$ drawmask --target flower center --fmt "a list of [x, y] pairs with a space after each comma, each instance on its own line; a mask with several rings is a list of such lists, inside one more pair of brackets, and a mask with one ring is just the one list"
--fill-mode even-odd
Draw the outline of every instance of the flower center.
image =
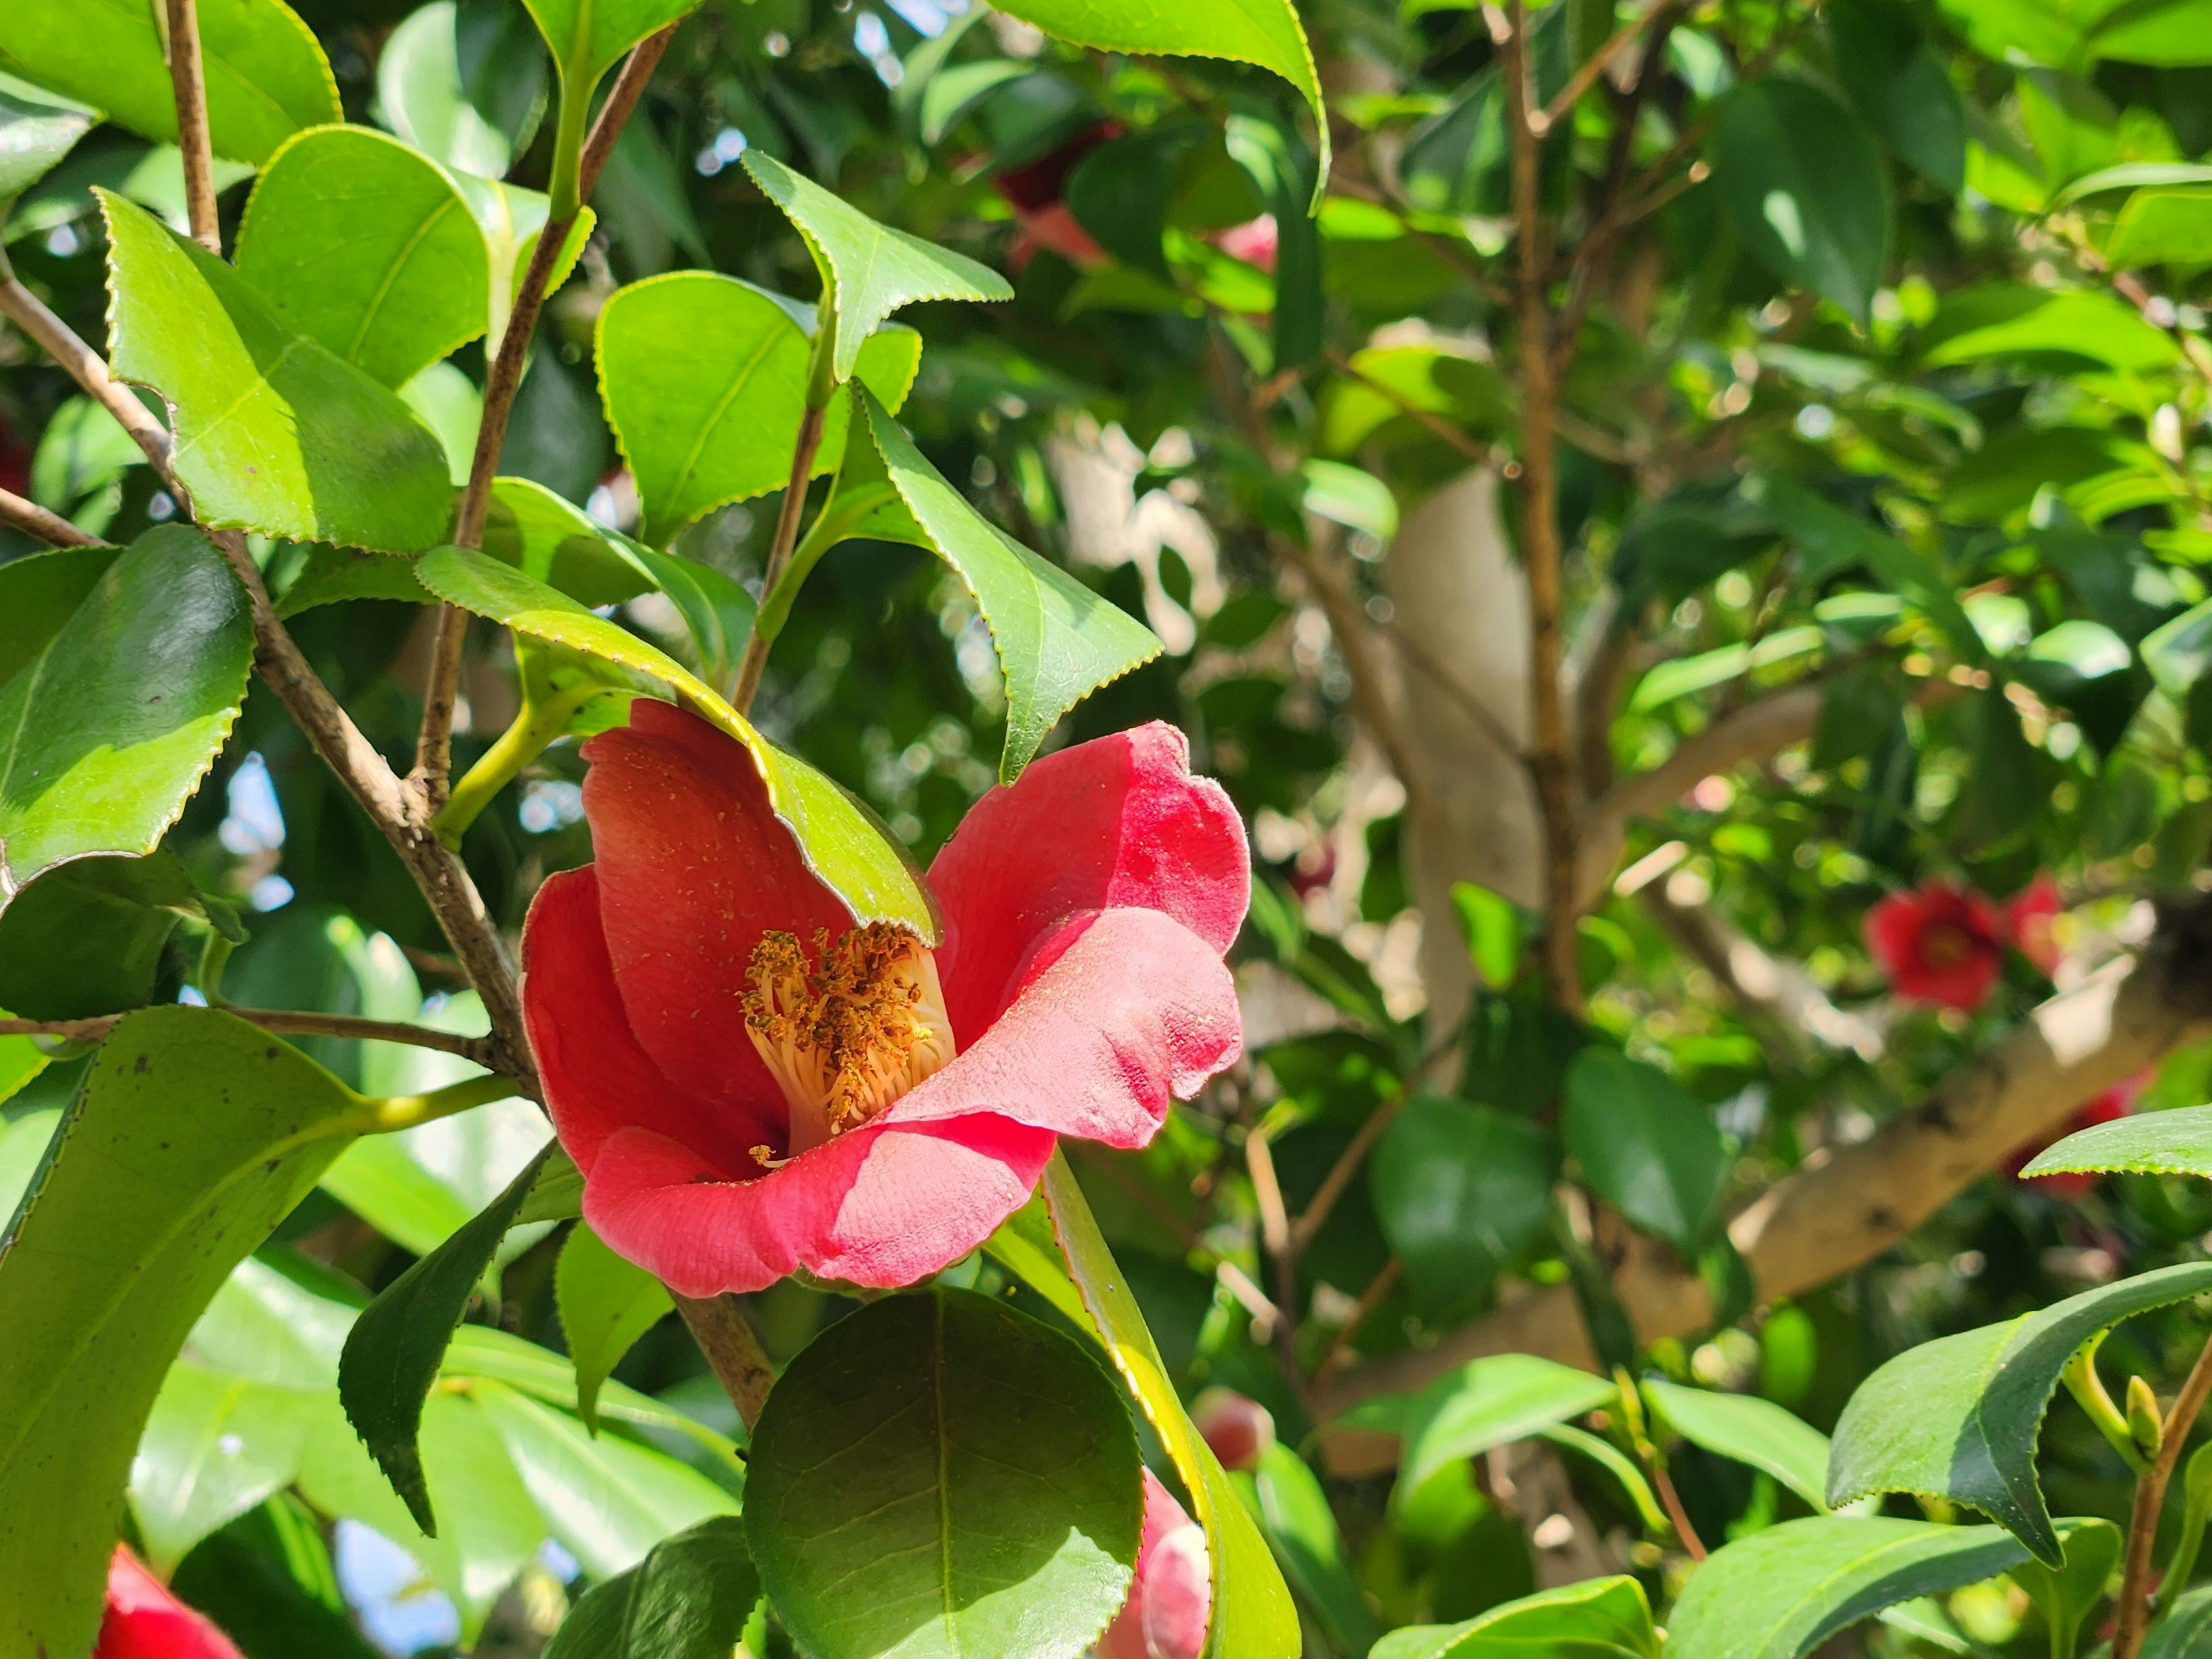
[[1922, 956], [1932, 967], [1947, 968], [1960, 964], [1975, 954], [1974, 942], [1964, 930], [1952, 924], [1936, 923], [1923, 929], [1919, 944]]
[[[741, 996], [748, 1035], [785, 1096], [789, 1109], [788, 1158], [870, 1121], [955, 1057], [957, 1050], [933, 956], [912, 931], [896, 923], [877, 921], [847, 931], [833, 941], [825, 929], [815, 933], [812, 961], [795, 934], [781, 930], [766, 933], [748, 963], [749, 989]], [[765, 1167], [774, 1167], [772, 1149], [763, 1147], [753, 1154]]]

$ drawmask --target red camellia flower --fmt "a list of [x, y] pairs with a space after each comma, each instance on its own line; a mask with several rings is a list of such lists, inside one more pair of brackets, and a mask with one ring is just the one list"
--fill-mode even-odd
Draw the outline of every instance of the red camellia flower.
[[1193, 1423], [1225, 1469], [1250, 1471], [1277, 1443], [1273, 1415], [1257, 1401], [1231, 1389], [1214, 1386], [1201, 1392], [1190, 1408]]
[[2014, 945], [2046, 975], [2054, 971], [2062, 955], [2051, 924], [2062, 908], [2057, 887], [2047, 872], [2039, 872], [2031, 883], [2004, 905], [2004, 923]]
[[809, 868], [746, 749], [696, 714], [640, 698], [628, 724], [588, 740], [584, 800], [598, 861], [545, 883], [525, 928], [526, 1012], [555, 1127], [586, 1178], [583, 1212], [609, 1245], [690, 1297], [761, 1289], [800, 1267], [823, 1278], [879, 1288], [910, 1284], [970, 1251], [1027, 1199], [1061, 1133], [1134, 1149], [1152, 1139], [1172, 1097], [1187, 1097], [1241, 1052], [1241, 1022], [1224, 954], [1239, 929], [1250, 890], [1247, 846], [1236, 811], [1218, 784], [1190, 775], [1182, 734], [1159, 723], [1057, 752], [978, 802], [928, 872], [945, 927], [936, 950], [895, 922], [863, 925]]
[[997, 175], [994, 184], [1014, 211], [1020, 231], [1009, 252], [1009, 263], [1018, 271], [1025, 267], [1038, 248], [1050, 249], [1079, 270], [1097, 270], [1110, 263], [1110, 258], [1076, 219], [1062, 197], [1066, 181], [1077, 165], [1095, 149], [1122, 134], [1119, 123], [1103, 120], [1042, 157]]
[[1204, 1649], [1211, 1604], [1210, 1566], [1204, 1533], [1149, 1469], [1144, 1472], [1145, 1503], [1143, 1527], [1134, 1582], [1122, 1608], [1096, 1644], [1097, 1659], [1197, 1659]]
[[120, 1543], [112, 1557], [102, 1625], [91, 1659], [242, 1659], [236, 1647], [205, 1617], [180, 1602]]
[[1900, 996], [1969, 1012], [1979, 1006], [1995, 983], [2002, 963], [2007, 930], [1993, 906], [1981, 895], [1941, 882], [1930, 882], [1913, 893], [1888, 895], [1872, 908], [1864, 921], [1867, 946]]

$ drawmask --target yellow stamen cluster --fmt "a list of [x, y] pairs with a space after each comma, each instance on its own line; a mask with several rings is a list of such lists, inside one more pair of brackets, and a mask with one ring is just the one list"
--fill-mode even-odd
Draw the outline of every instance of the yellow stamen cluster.
[[825, 929], [815, 933], [811, 957], [795, 934], [778, 930], [766, 933], [752, 952], [742, 1001], [748, 1035], [784, 1093], [790, 1109], [789, 1158], [867, 1121], [955, 1057], [955, 1045], [933, 956], [910, 929], [878, 921], [848, 931], [833, 940]]

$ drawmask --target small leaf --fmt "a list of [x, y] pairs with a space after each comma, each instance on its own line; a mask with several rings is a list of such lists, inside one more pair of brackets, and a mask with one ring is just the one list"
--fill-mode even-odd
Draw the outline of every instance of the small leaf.
[[110, 191], [100, 191], [110, 236], [111, 353], [117, 374], [159, 391], [174, 412], [174, 466], [203, 523], [307, 541], [338, 542], [376, 551], [413, 551], [434, 544], [444, 534], [453, 505], [442, 446], [393, 392], [298, 331], [232, 268]]
[[1996, 1526], [1952, 1527], [1900, 1519], [1820, 1516], [1781, 1523], [1717, 1551], [1694, 1571], [1668, 1622], [1668, 1652], [1678, 1659], [1799, 1659], [1836, 1633], [1888, 1606], [1986, 1579], [2021, 1562], [2026, 1553], [2018, 1542]]
[[37, 100], [0, 88], [0, 202], [10, 202], [41, 178], [65, 155], [96, 118], [94, 112], [80, 106]]
[[[298, 130], [343, 119], [336, 82], [313, 33], [281, 0], [204, 0], [198, 8], [211, 146], [216, 156], [259, 165]], [[167, 67], [165, 35], [154, 6], [125, 0], [89, 0], [79, 6], [12, 0], [0, 13], [0, 67], [45, 88], [92, 104], [118, 125], [158, 142], [177, 143], [176, 96]]]
[[1579, 1417], [1614, 1399], [1618, 1390], [1611, 1380], [1534, 1356], [1508, 1353], [1467, 1362], [1412, 1397], [1395, 1396], [1374, 1401], [1339, 1419], [1346, 1426], [1375, 1429], [1400, 1435], [1402, 1444], [1400, 1470], [1392, 1501], [1401, 1507], [1444, 1466]]
[[1866, 519], [1838, 507], [1790, 481], [1770, 480], [1765, 501], [1778, 523], [1797, 545], [1808, 582], [1816, 582], [1863, 564], [1883, 586], [1915, 605], [1948, 636], [1953, 647], [1972, 659], [1980, 660], [1986, 650], [1945, 574], [1928, 558]]
[[2187, 1175], [2212, 1178], [2212, 1105], [2152, 1112], [2092, 1126], [2069, 1135], [2042, 1152], [2020, 1170], [2023, 1177], [2067, 1172], [2112, 1172]]
[[659, 1543], [637, 1566], [589, 1589], [561, 1624], [544, 1651], [544, 1659], [728, 1659], [759, 1596], [758, 1578], [745, 1543], [743, 1523], [735, 1516], [714, 1516]]
[[10, 617], [9, 657], [24, 653], [0, 689], [0, 906], [45, 869], [94, 854], [151, 854], [225, 744], [243, 701], [253, 647], [244, 593], [219, 554], [197, 530], [173, 525], [152, 529], [119, 556], [110, 550], [62, 550], [0, 566], [0, 607]]
[[1864, 325], [1883, 276], [1889, 240], [1890, 199], [1881, 157], [1859, 120], [1826, 94], [1803, 82], [1770, 76], [1741, 82], [1718, 100], [1711, 139], [1714, 182], [1746, 244], [1775, 276], [1827, 297]]
[[563, 1246], [556, 1269], [556, 1285], [560, 1317], [575, 1369], [579, 1413], [593, 1433], [598, 1431], [597, 1398], [609, 1373], [635, 1341], [674, 1308], [668, 1292], [656, 1278], [611, 1250], [586, 1223], [578, 1222]]
[[1249, 1475], [1231, 1474], [1241, 1495], [1249, 1484], [1249, 1506], [1252, 1507], [1285, 1573], [1318, 1615], [1341, 1650], [1356, 1656], [1367, 1653], [1382, 1632], [1352, 1571], [1346, 1547], [1322, 1485], [1305, 1462], [1287, 1446], [1271, 1442]]
[[1687, 1388], [1656, 1377], [1644, 1381], [1642, 1389], [1655, 1414], [1693, 1444], [1771, 1474], [1817, 1510], [1826, 1510], [1826, 1484], [1830, 1450], [1828, 1437], [1778, 1405], [1755, 1396], [1719, 1393]]
[[1406, 1627], [1389, 1632], [1374, 1646], [1368, 1659], [1514, 1659], [1526, 1654], [1573, 1655], [1578, 1659], [1657, 1659], [1661, 1645], [1642, 1587], [1633, 1577], [1618, 1577], [1583, 1581], [1503, 1603], [1468, 1621], [1451, 1626]]
[[2033, 1559], [2011, 1570], [2009, 1575], [2035, 1603], [2051, 1635], [2053, 1653], [2074, 1653], [2082, 1623], [2105, 1596], [2108, 1582], [2119, 1561], [2124, 1540], [2118, 1527], [2099, 1517], [2060, 1521], [2055, 1525], [2065, 1560], [2062, 1568], [2054, 1569]]
[[562, 79], [563, 96], [583, 106], [602, 75], [635, 45], [689, 13], [699, 0], [524, 0], [551, 51]]
[[913, 1659], [982, 1652], [1008, 1659], [1069, 1659], [1091, 1642], [1118, 1611], [1132, 1584], [1143, 1509], [1136, 1434], [1121, 1396], [1095, 1358], [1071, 1339], [984, 1296], [942, 1287], [868, 1304], [818, 1335], [780, 1377], [755, 1427], [747, 1482], [745, 1532], [776, 1613], [801, 1648], [818, 1659], [862, 1659], [895, 1650]]
[[1538, 1125], [1496, 1109], [1433, 1096], [1408, 1101], [1386, 1130], [1370, 1165], [1370, 1186], [1378, 1221], [1419, 1304], [1440, 1320], [1462, 1316], [1543, 1228], [1551, 1209], [1555, 1160]]
[[998, 273], [963, 256], [875, 222], [836, 196], [756, 148], [746, 149], [743, 162], [754, 181], [798, 228], [814, 258], [823, 287], [823, 302], [834, 311], [834, 379], [840, 383], [854, 374], [861, 346], [886, 318], [907, 304], [932, 300], [999, 301], [1012, 298], [1012, 289]]
[[1302, 504], [1306, 510], [1352, 529], [1364, 532], [1386, 542], [1395, 537], [1399, 521], [1396, 498], [1388, 485], [1372, 474], [1355, 466], [1325, 459], [1310, 459], [1299, 469], [1304, 487]]
[[396, 389], [486, 329], [491, 277], [485, 241], [465, 201], [441, 167], [399, 141], [364, 128], [344, 126], [313, 129], [289, 140], [270, 160], [252, 191], [236, 240], [235, 269], [300, 331], [382, 384]]
[[2037, 1436], [2045, 1410], [2068, 1360], [2090, 1338], [2136, 1313], [2212, 1289], [2212, 1262], [2170, 1267], [2091, 1290], [2021, 1317], [1924, 1343], [1889, 1360], [1857, 1388], [1838, 1423], [1826, 1485], [1831, 1504], [1878, 1492], [1899, 1491], [1940, 1497], [1978, 1510], [2012, 1532], [2040, 1559], [2056, 1567], [2063, 1559], [2034, 1468]]
[[1710, 1111], [1689, 1097], [1672, 1077], [1608, 1048], [1592, 1046], [1577, 1054], [1567, 1073], [1562, 1127], [1565, 1143], [1592, 1189], [1637, 1224], [1668, 1240], [1686, 1254], [1695, 1254], [1715, 1218], [1729, 1170], [1726, 1143]]
[[2170, 336], [2145, 321], [2133, 307], [2101, 291], [2045, 289], [2021, 285], [1988, 283], [1962, 289], [1948, 296], [1923, 337], [1923, 363], [1928, 368], [1951, 367], [2003, 356], [2049, 353], [2084, 358], [2124, 372], [2143, 373], [2175, 362], [2179, 350]]
[[[399, 137], [436, 162], [488, 179], [503, 179], [512, 162], [513, 142], [509, 134], [486, 118], [467, 95], [461, 75], [454, 0], [434, 0], [409, 14], [388, 35], [377, 58], [377, 100], [382, 119]], [[542, 70], [537, 83], [543, 96]]]
[[422, 1531], [434, 1538], [437, 1529], [423, 1476], [419, 1437], [423, 1405], [456, 1327], [554, 1143], [548, 1145], [497, 1198], [428, 1255], [422, 1256], [376, 1297], [356, 1322], [346, 1341], [338, 1368], [338, 1389], [347, 1416]]

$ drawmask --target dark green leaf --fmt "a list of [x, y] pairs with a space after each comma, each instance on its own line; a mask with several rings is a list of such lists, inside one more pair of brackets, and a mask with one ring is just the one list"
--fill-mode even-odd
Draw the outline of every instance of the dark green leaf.
[[2042, 1614], [2055, 1652], [2074, 1653], [2082, 1622], [2105, 1597], [2107, 1583], [2119, 1561], [2123, 1540], [2119, 1527], [2101, 1518], [2063, 1520], [2055, 1523], [2065, 1563], [2057, 1570], [2033, 1559], [2010, 1570], [2010, 1577], [2027, 1592]]
[[1693, 1255], [1712, 1224], [1729, 1170], [1726, 1144], [1710, 1111], [1692, 1099], [1667, 1074], [1607, 1048], [1593, 1046], [1577, 1054], [1567, 1073], [1562, 1127], [1565, 1144], [1591, 1188], [1633, 1222]]
[[1985, 650], [1945, 574], [1926, 556], [1863, 517], [1838, 507], [1788, 479], [1770, 482], [1765, 502], [1798, 549], [1808, 580], [1820, 581], [1857, 566], [1864, 566], [1881, 584], [1916, 606], [1948, 635], [1954, 649], [1978, 660]]
[[1382, 1632], [1366, 1602], [1326, 1492], [1311, 1468], [1289, 1447], [1270, 1443], [1249, 1476], [1232, 1475], [1242, 1492], [1249, 1479], [1253, 1507], [1279, 1562], [1307, 1604], [1314, 1608], [1340, 1648], [1358, 1658], [1371, 1647]]
[[715, 1516], [658, 1544], [640, 1565], [589, 1590], [564, 1620], [544, 1651], [544, 1659], [728, 1659], [758, 1598], [758, 1578], [746, 1547], [743, 1522], [735, 1516]]
[[2141, 1650], [2142, 1659], [2204, 1659], [2212, 1653], [2212, 1584], [2201, 1584], [2181, 1593], [2165, 1618], [2152, 1626]]
[[1890, 196], [1881, 155], [1860, 121], [1829, 95], [1802, 82], [1771, 76], [1740, 83], [1720, 100], [1712, 132], [1713, 180], [1746, 244], [1776, 277], [1820, 294], [1865, 324], [1886, 266], [1889, 235]]
[[1322, 242], [1307, 205], [1318, 198], [1318, 177], [1312, 153], [1287, 125], [1270, 113], [1239, 112], [1230, 115], [1224, 138], [1229, 153], [1250, 178], [1275, 220], [1278, 234], [1273, 333], [1273, 373], [1305, 365], [1320, 353], [1325, 326], [1322, 273]]
[[95, 115], [82, 106], [34, 100], [0, 89], [0, 202], [9, 202], [38, 180], [66, 155], [92, 124]]
[[1408, 1101], [1386, 1131], [1370, 1166], [1370, 1185], [1377, 1218], [1419, 1302], [1439, 1320], [1464, 1316], [1495, 1279], [1542, 1230], [1551, 1206], [1553, 1157], [1538, 1125], [1496, 1109], [1433, 1096]]
[[176, 856], [165, 849], [143, 859], [97, 857], [77, 860], [51, 870], [15, 896], [0, 921], [0, 1005], [22, 1018], [54, 1019], [91, 1018], [134, 1008], [163, 999], [163, 952], [179, 920], [218, 915], [235, 926], [225, 906], [201, 892]]
[[1923, 38], [1910, 13], [1886, 0], [1848, 0], [1827, 8], [1822, 15], [1835, 52], [1838, 76], [1850, 101], [1895, 155], [1948, 195], [1956, 196], [1964, 185], [1967, 132], [1965, 107], [1941, 58]]

